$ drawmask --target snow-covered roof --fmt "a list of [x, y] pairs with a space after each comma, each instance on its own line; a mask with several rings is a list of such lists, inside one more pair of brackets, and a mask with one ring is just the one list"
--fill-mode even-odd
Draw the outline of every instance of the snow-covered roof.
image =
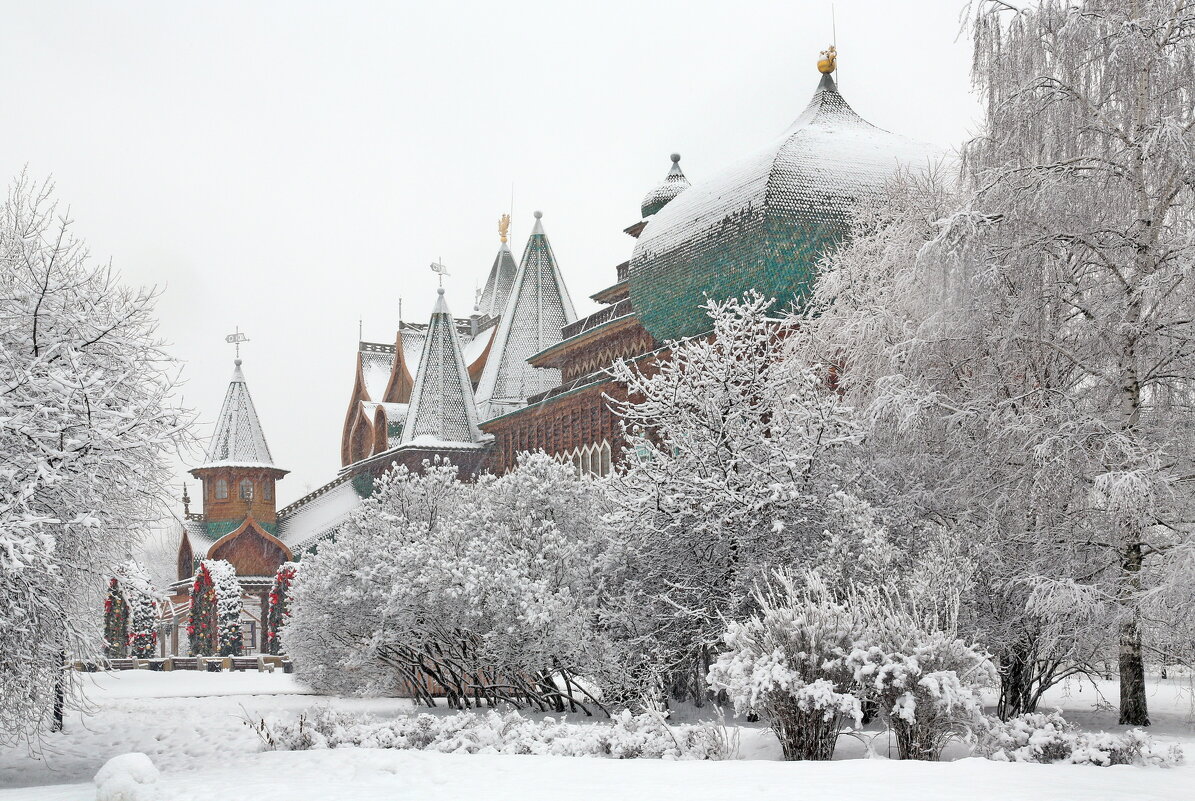
[[760, 152], [684, 190], [650, 217], [636, 241], [628, 275], [630, 296], [642, 324], [659, 341], [698, 335], [710, 329], [709, 317], [702, 308], [707, 296], [721, 301], [753, 289], [778, 300], [778, 308], [802, 299], [811, 289], [820, 257], [847, 235], [851, 213], [861, 199], [881, 193], [887, 180], [901, 165], [924, 166], [939, 155], [937, 149], [881, 129], [862, 119], [843, 99], [832, 77], [824, 74], [811, 100], [787, 131]]
[[441, 287], [428, 327], [399, 446], [429, 438], [440, 441], [473, 443], [481, 438], [471, 384], [453, 319], [447, 305]]
[[285, 508], [278, 515], [278, 537], [288, 543], [297, 555], [313, 542], [331, 533], [348, 519], [361, 502], [361, 497], [354, 488], [351, 477], [346, 475], [333, 481]]
[[361, 342], [359, 349], [359, 357], [366, 391], [371, 401], [377, 402], [382, 400], [390, 378], [393, 367], [395, 348], [391, 345]]
[[496, 256], [477, 306], [477, 311], [484, 315], [496, 316], [502, 313], [510, 294], [517, 268], [509, 246], [503, 241]]
[[466, 367], [473, 365], [482, 355], [492, 339], [498, 326], [492, 326], [487, 329], [482, 331], [474, 338], [468, 341], [462, 343], [462, 353]]
[[225, 467], [230, 466], [275, 468], [241, 367], [241, 360], [237, 359], [232, 377], [218, 418], [215, 432], [208, 447], [205, 460], [199, 468]]
[[561, 328], [576, 319], [576, 314], [542, 224], [542, 214], [536, 211], [536, 221], [514, 279], [512, 290], [495, 332], [493, 345], [478, 384], [477, 401], [481, 419], [488, 419], [523, 405], [527, 397], [557, 386], [560, 382], [560, 370], [535, 368], [526, 362], [530, 356], [561, 340]]
[[652, 189], [646, 194], [641, 204], [641, 213], [644, 218], [656, 213], [686, 189], [690, 187], [690, 183], [679, 165], [680, 155], [675, 153], [671, 155], [672, 165], [663, 182]]

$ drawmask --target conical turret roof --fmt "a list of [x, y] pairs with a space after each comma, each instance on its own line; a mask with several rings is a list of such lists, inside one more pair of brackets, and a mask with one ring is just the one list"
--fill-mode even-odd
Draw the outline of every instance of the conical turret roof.
[[556, 386], [560, 383], [560, 370], [534, 368], [527, 362], [528, 358], [561, 340], [561, 328], [576, 320], [576, 314], [542, 223], [542, 213], [536, 211], [536, 220], [514, 279], [511, 293], [497, 328], [491, 350], [477, 387], [478, 408], [482, 420], [490, 419], [522, 406], [528, 397]]
[[509, 297], [517, 269], [512, 253], [508, 245], [503, 241], [497, 254], [488, 277], [477, 307], [478, 312], [491, 317], [501, 314]]
[[444, 289], [439, 288], [439, 295], [428, 326], [410, 403], [399, 445], [415, 444], [476, 443], [481, 438], [472, 388], [451, 314], [444, 298]]
[[276, 468], [273, 461], [241, 367], [241, 360], [237, 359], [216, 426], [215, 432], [208, 446], [205, 462], [200, 468], [222, 467], [229, 466]]

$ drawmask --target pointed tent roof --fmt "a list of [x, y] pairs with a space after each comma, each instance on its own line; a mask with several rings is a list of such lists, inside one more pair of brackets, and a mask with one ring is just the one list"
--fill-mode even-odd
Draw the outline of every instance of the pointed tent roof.
[[509, 299], [499, 321], [490, 353], [478, 384], [477, 395], [481, 419], [486, 420], [522, 406], [528, 397], [557, 386], [560, 382], [560, 370], [534, 368], [527, 362], [528, 358], [561, 340], [561, 328], [576, 320], [576, 313], [562, 278], [549, 241], [542, 226], [542, 212], [535, 211], [536, 220], [514, 279]]
[[476, 310], [487, 316], [498, 316], [504, 309], [510, 294], [517, 268], [509, 246], [503, 241], [497, 254], [488, 277]]
[[215, 432], [208, 446], [205, 462], [196, 469], [228, 466], [277, 468], [273, 463], [272, 458], [241, 367], [242, 361], [237, 358], [232, 377], [218, 419]]
[[472, 389], [452, 316], [444, 299], [444, 290], [440, 287], [438, 298], [430, 320], [399, 446], [421, 443], [429, 439], [439, 443], [477, 443], [481, 438]]

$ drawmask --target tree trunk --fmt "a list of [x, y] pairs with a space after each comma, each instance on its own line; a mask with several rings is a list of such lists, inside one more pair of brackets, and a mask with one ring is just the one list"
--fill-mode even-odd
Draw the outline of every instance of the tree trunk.
[[[1144, 664], [1142, 650], [1142, 639], [1139, 620], [1134, 606], [1131, 610], [1131, 616], [1121, 624], [1119, 650], [1120, 698], [1120, 714], [1119, 723], [1123, 725], [1144, 726], [1150, 725], [1147, 707]], [[1139, 543], [1127, 547], [1123, 566], [1131, 586], [1130, 593], [1139, 588], [1143, 555]]]
[[56, 663], [56, 671], [52, 715], [51, 732], [59, 732], [63, 730], [64, 722], [65, 696], [65, 651], [59, 651]]

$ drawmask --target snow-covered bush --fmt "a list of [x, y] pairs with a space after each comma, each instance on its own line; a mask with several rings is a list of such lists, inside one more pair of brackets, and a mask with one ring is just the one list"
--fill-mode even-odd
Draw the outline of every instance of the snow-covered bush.
[[969, 737], [983, 718], [982, 702], [976, 688], [991, 683], [990, 664], [982, 651], [944, 632], [921, 632], [914, 629], [891, 636], [896, 632], [884, 632], [879, 638], [885, 645], [867, 645], [865, 640], [853, 649], [847, 661], [863, 693], [876, 701], [880, 718], [895, 733], [900, 759], [938, 760], [943, 749], [952, 739]]
[[282, 654], [282, 628], [290, 617], [291, 586], [295, 577], [298, 565], [291, 562], [286, 562], [278, 567], [268, 598], [269, 604], [266, 625], [266, 634], [269, 653], [275, 655]]
[[[601, 482], [587, 480], [542, 454], [522, 454], [516, 469], [501, 477], [483, 476], [473, 483], [459, 482], [453, 465], [429, 462], [420, 473], [399, 469], [383, 477], [329, 546], [306, 558], [293, 586], [293, 616], [286, 629], [287, 649], [303, 679], [321, 691], [375, 694], [403, 692], [430, 706], [442, 694], [452, 708], [502, 702], [545, 709], [591, 710], [600, 703], [590, 687], [601, 688], [602, 704], [616, 697], [622, 663], [598, 624], [596, 606], [604, 489]], [[565, 677], [585, 676], [584, 681], [560, 681]]]
[[191, 589], [190, 619], [187, 627], [192, 655], [210, 656], [218, 654], [222, 656], [238, 655], [242, 652], [243, 640], [240, 624], [242, 606], [240, 586], [233, 566], [225, 560], [203, 560], [197, 570]]
[[710, 687], [726, 690], [738, 713], [754, 711], [766, 719], [778, 736], [786, 760], [832, 758], [838, 736], [849, 720], [861, 721], [862, 711], [859, 697], [855, 695], [853, 671], [847, 660], [862, 632], [860, 621], [849, 607], [836, 601], [817, 573], [804, 574], [801, 585], [787, 572], [781, 571], [753, 594], [759, 611], [743, 622], [731, 621], [723, 638], [727, 649], [709, 669]]
[[734, 741], [715, 723], [668, 725], [661, 715], [650, 713], [632, 715], [628, 710], [614, 716], [609, 722], [571, 723], [564, 718], [529, 719], [514, 711], [478, 713], [462, 712], [449, 716], [405, 714], [386, 721], [362, 721], [359, 716], [322, 708], [293, 722], [261, 721], [250, 724], [262, 738], [268, 750], [308, 750], [344, 747], [411, 749], [451, 753], [505, 753], [624, 759], [717, 760], [737, 758]]
[[1017, 716], [1005, 721], [989, 718], [979, 737], [975, 752], [990, 759], [1001, 761], [1052, 763], [1063, 762], [1101, 766], [1118, 765], [1159, 766], [1166, 767], [1181, 764], [1184, 758], [1181, 746], [1159, 744], [1142, 729], [1131, 729], [1121, 734], [1079, 731], [1057, 711], [1052, 713], [1030, 713]]

